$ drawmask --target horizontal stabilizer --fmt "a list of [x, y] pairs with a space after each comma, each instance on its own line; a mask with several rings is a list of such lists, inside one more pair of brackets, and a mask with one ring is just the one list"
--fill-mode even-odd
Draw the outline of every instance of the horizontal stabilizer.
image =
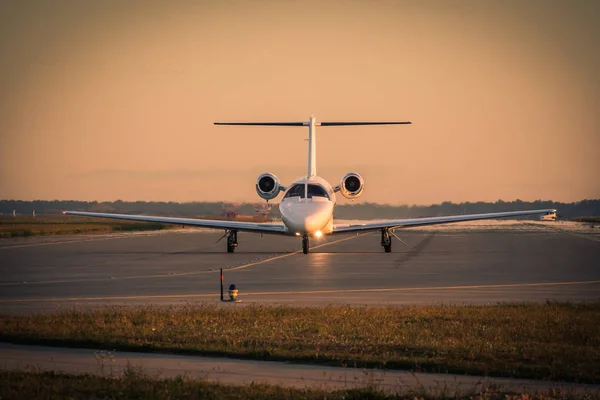
[[402, 121], [398, 122], [322, 122], [318, 123], [318, 125], [323, 126], [346, 126], [367, 125], [394, 125], [407, 124], [411, 124], [411, 122], [409, 121]]
[[[247, 126], [310, 126], [311, 120], [306, 122], [214, 122], [214, 125], [224, 125]], [[409, 121], [387, 122], [315, 122], [314, 126], [349, 126], [372, 125], [392, 125], [413, 124]]]
[[306, 122], [214, 122], [214, 125], [222, 125], [255, 126], [306, 126], [309, 124]]

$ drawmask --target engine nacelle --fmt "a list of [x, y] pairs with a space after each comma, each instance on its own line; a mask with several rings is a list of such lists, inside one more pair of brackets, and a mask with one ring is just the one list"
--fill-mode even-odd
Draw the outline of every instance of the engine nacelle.
[[278, 195], [280, 191], [285, 189], [280, 183], [277, 177], [270, 173], [264, 173], [258, 177], [256, 184], [256, 191], [259, 196], [265, 200], [269, 200], [274, 199]]
[[364, 181], [362, 177], [357, 173], [347, 173], [342, 179], [340, 183], [337, 188], [345, 198], [350, 199], [355, 199], [361, 196], [363, 192], [364, 188]]

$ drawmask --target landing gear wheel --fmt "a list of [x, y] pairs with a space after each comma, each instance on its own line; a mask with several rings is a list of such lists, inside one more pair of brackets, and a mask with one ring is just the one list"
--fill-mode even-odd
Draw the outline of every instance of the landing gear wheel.
[[385, 253], [390, 253], [391, 251], [392, 244], [391, 237], [390, 233], [388, 229], [382, 229], [381, 244], [384, 248]]
[[234, 253], [235, 250], [235, 246], [231, 245], [232, 244], [227, 243], [227, 252], [230, 253]]
[[238, 245], [237, 240], [237, 231], [230, 231], [227, 236], [227, 252], [230, 253], [234, 253], [235, 249]]
[[302, 242], [303, 253], [306, 254], [310, 253], [309, 252], [310, 245], [310, 241], [308, 237], [304, 236], [306, 237], [303, 237]]

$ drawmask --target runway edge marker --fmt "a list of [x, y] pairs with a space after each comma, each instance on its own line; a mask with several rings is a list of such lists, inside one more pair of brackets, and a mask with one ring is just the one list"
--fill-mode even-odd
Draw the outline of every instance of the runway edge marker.
[[224, 269], [220, 268], [220, 299], [223, 303], [224, 299], [224, 287], [223, 282], [224, 278], [223, 274], [223, 270]]

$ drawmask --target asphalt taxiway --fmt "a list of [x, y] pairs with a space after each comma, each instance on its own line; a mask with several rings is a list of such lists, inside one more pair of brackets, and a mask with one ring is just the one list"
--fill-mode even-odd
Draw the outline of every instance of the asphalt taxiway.
[[224, 241], [217, 242], [222, 232], [187, 229], [166, 232], [15, 239], [0, 241], [0, 313], [8, 314], [58, 310], [64, 307], [149, 304], [164, 305], [186, 302], [219, 302], [219, 269], [224, 268], [225, 284], [235, 283], [245, 304], [261, 302], [296, 304], [483, 304], [503, 302], [561, 300], [580, 301], [600, 299], [600, 242], [597, 236], [521, 224], [503, 226], [491, 224], [484, 226], [429, 229], [397, 231], [409, 247], [394, 240], [393, 253], [383, 253], [377, 233], [328, 237], [313, 241], [310, 255], [301, 254], [299, 238], [239, 233], [239, 246], [234, 254], [226, 254]]

